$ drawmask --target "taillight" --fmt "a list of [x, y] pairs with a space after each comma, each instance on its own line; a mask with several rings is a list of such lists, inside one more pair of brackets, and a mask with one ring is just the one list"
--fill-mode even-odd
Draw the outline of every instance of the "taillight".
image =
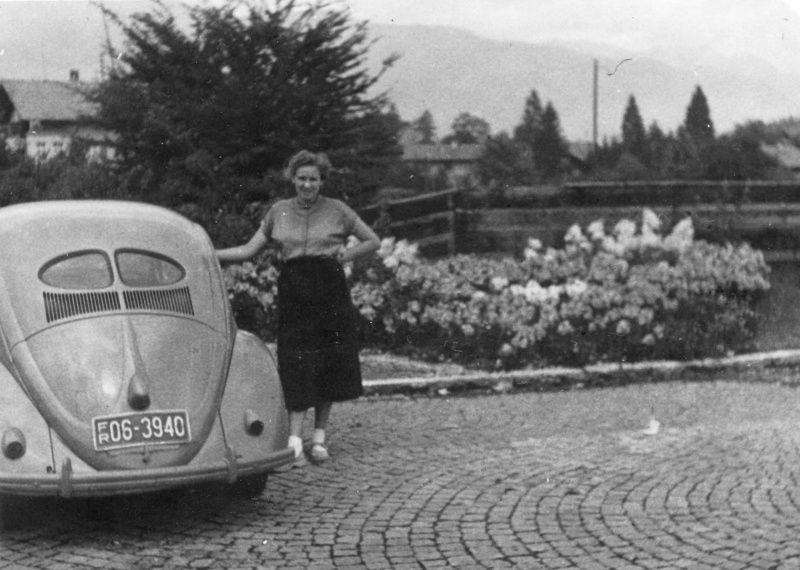
[[245, 429], [248, 434], [255, 436], [260, 435], [264, 429], [264, 422], [252, 409], [247, 409], [244, 418]]
[[3, 454], [8, 458], [13, 460], [18, 459], [23, 456], [26, 450], [26, 446], [24, 434], [17, 428], [10, 428], [4, 432], [1, 443]]

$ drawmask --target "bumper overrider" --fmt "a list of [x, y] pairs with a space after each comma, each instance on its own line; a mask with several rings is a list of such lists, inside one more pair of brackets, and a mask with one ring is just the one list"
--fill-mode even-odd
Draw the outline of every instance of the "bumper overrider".
[[193, 465], [135, 470], [118, 470], [75, 473], [69, 458], [63, 460], [60, 471], [44, 475], [14, 475], [0, 474], [0, 494], [36, 496], [89, 497], [145, 493], [209, 483], [233, 483], [240, 478], [272, 471], [294, 460], [294, 453], [291, 447], [274, 452], [256, 461], [243, 462], [237, 461], [233, 449], [229, 448], [224, 460], [199, 466]]

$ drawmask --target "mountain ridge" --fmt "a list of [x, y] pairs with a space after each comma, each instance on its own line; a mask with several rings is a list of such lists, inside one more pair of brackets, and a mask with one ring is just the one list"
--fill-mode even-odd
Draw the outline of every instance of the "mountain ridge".
[[637, 53], [614, 46], [563, 41], [542, 43], [504, 42], [487, 39], [462, 29], [437, 26], [378, 24], [371, 23], [369, 28], [376, 41], [368, 56], [369, 65], [374, 69], [389, 53], [398, 52], [401, 57], [379, 82], [378, 89], [387, 90], [404, 120], [414, 120], [426, 110], [431, 111], [440, 136], [449, 132], [452, 120], [462, 111], [479, 116], [489, 121], [493, 133], [512, 130], [521, 119], [525, 100], [532, 89], [536, 89], [543, 102], [551, 101], [558, 112], [565, 135], [572, 140], [592, 140], [593, 64], [598, 61], [598, 122], [599, 138], [619, 136], [622, 118], [629, 96], [634, 95], [645, 125], [655, 122], [665, 131], [673, 131], [682, 123], [693, 92], [698, 84], [706, 94], [718, 134], [750, 120], [777, 120], [800, 112], [800, 75], [788, 73], [751, 54], [723, 55], [707, 50], [692, 60], [691, 52], [682, 54], [663, 48]]

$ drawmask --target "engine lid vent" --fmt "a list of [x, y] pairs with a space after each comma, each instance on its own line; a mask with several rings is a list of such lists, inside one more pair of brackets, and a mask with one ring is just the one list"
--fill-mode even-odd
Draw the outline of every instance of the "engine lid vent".
[[194, 315], [193, 307], [190, 292], [188, 287], [176, 289], [130, 290], [123, 291], [123, 297], [127, 310], [149, 310], [179, 313], [189, 315]]
[[85, 314], [102, 312], [119, 311], [121, 307], [117, 293], [112, 291], [100, 292], [60, 293], [43, 292], [46, 318], [47, 323], [81, 314]]

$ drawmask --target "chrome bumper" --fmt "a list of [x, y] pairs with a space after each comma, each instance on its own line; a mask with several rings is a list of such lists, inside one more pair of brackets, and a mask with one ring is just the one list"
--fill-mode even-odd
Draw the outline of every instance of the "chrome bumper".
[[200, 466], [193, 465], [137, 470], [123, 470], [74, 473], [69, 459], [64, 461], [59, 472], [46, 475], [0, 475], [0, 494], [31, 496], [90, 497], [145, 493], [209, 483], [234, 483], [238, 478], [271, 471], [294, 460], [294, 453], [290, 447], [270, 454], [257, 461], [244, 463], [236, 461], [235, 456], [230, 448], [225, 460]]

